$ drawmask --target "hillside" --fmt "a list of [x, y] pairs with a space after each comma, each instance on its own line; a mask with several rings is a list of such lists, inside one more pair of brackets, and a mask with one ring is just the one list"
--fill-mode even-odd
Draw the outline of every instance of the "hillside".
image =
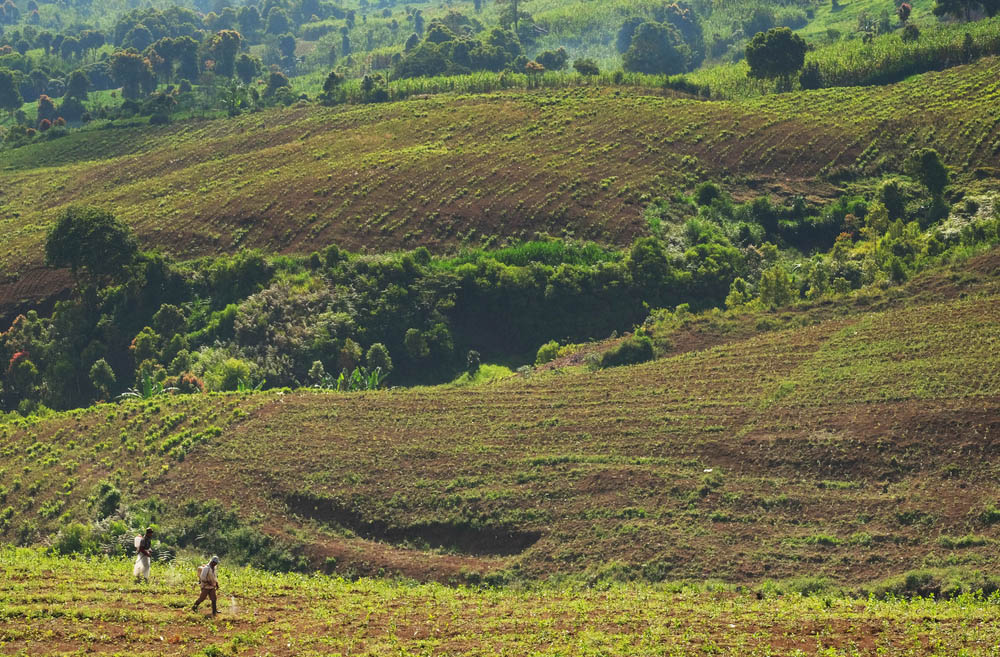
[[57, 209], [80, 199], [112, 210], [136, 229], [144, 244], [186, 257], [256, 246], [270, 251], [307, 253], [327, 243], [378, 250], [425, 245], [443, 251], [461, 244], [529, 237], [538, 230], [625, 245], [644, 229], [642, 210], [653, 195], [669, 196], [707, 178], [720, 181], [738, 197], [768, 192], [825, 198], [836, 192], [829, 180], [896, 170], [911, 149], [934, 146], [959, 175], [995, 176], [998, 123], [980, 109], [996, 101], [999, 60], [987, 57], [971, 65], [919, 76], [892, 86], [795, 92], [742, 101], [706, 101], [627, 88], [584, 88], [425, 97], [397, 103], [329, 109], [301, 106], [220, 120], [75, 132], [56, 140], [32, 144], [5, 153], [0, 229], [5, 237], [0, 256], [3, 275], [10, 282], [41, 264], [43, 239]]
[[829, 313], [822, 304], [782, 330], [769, 330], [766, 316], [758, 322], [759, 331], [641, 365], [600, 371], [558, 370], [471, 388], [423, 388], [348, 394], [308, 391], [165, 397], [26, 419], [9, 416], [1, 427], [4, 540], [35, 542], [68, 521], [93, 517], [98, 481], [115, 482], [129, 503], [160, 498], [162, 526], [184, 521], [184, 500], [219, 501], [253, 526], [302, 546], [312, 564], [354, 573], [399, 573], [421, 579], [460, 580], [537, 578], [562, 573], [593, 578], [706, 579], [753, 583], [808, 574], [850, 584], [872, 581], [919, 567], [980, 567], [1000, 558], [1000, 488], [995, 455], [1000, 428], [1000, 293], [996, 249], [960, 269], [915, 280], [905, 292], [879, 300], [856, 298], [853, 311]]

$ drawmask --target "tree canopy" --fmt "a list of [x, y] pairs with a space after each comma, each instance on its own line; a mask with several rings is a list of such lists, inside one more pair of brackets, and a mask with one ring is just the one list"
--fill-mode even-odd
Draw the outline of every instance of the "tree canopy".
[[749, 75], [756, 78], [788, 78], [803, 67], [807, 43], [802, 38], [786, 27], [780, 27], [757, 33], [746, 46], [746, 59], [750, 68]]
[[138, 245], [129, 227], [105, 210], [90, 206], [75, 205], [64, 209], [48, 235], [45, 246], [46, 264], [57, 267], [69, 267], [75, 275], [82, 272], [94, 282], [118, 279], [135, 260], [138, 250]]
[[676, 74], [686, 71], [690, 62], [690, 50], [674, 27], [668, 24], [652, 22], [641, 23], [636, 29], [629, 48], [625, 53], [623, 59], [624, 70], [651, 74]]
[[17, 84], [13, 72], [5, 68], [0, 68], [0, 108], [11, 113], [19, 109], [23, 103], [23, 100]]

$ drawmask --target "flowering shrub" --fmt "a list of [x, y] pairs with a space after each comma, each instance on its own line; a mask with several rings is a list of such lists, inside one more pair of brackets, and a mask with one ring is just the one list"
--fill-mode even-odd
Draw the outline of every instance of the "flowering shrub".
[[165, 388], [175, 388], [178, 394], [190, 394], [203, 392], [205, 385], [201, 379], [191, 372], [186, 372], [174, 377], [170, 377], [165, 380]]
[[22, 360], [27, 360], [29, 356], [28, 352], [23, 350], [14, 353], [10, 359], [7, 370], [8, 374], [12, 372], [17, 364]]

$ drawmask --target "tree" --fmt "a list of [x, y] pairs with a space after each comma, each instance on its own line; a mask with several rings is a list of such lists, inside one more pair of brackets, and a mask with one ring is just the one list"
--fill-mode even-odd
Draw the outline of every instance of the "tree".
[[266, 32], [273, 35], [277, 35], [286, 33], [290, 31], [291, 27], [287, 14], [279, 7], [275, 7], [270, 10], [267, 16]]
[[262, 21], [258, 8], [254, 5], [247, 5], [240, 8], [237, 14], [237, 20], [241, 33], [248, 36], [252, 35], [261, 29]]
[[141, 88], [150, 86], [153, 76], [151, 65], [148, 59], [133, 50], [116, 51], [111, 59], [111, 74], [115, 81], [122, 86], [122, 95], [128, 99], [135, 99], [139, 97]]
[[37, 120], [42, 121], [46, 120], [50, 122], [54, 121], [58, 115], [54, 103], [50, 97], [44, 94], [39, 97], [37, 104]]
[[537, 56], [535, 60], [547, 70], [561, 70], [565, 68], [569, 58], [568, 54], [564, 48], [560, 47], [555, 51], [544, 51]]
[[87, 99], [90, 85], [90, 81], [83, 71], [78, 70], [71, 73], [67, 81], [65, 96], [80, 99]]
[[0, 109], [6, 110], [11, 115], [22, 107], [23, 100], [15, 80], [14, 74], [11, 70], [4, 68], [0, 68]]
[[277, 40], [277, 48], [283, 59], [287, 62], [294, 62], [294, 58], [296, 46], [296, 41], [293, 35], [289, 33], [279, 36]]
[[626, 259], [625, 264], [634, 284], [643, 292], [643, 298], [652, 302], [660, 297], [660, 289], [665, 283], [670, 272], [670, 265], [658, 241], [653, 237], [638, 238], [632, 246]]
[[806, 42], [786, 26], [757, 33], [746, 47], [746, 59], [750, 68], [749, 75], [756, 78], [781, 78], [786, 81], [804, 65]]
[[65, 59], [69, 59], [80, 54], [81, 48], [79, 40], [71, 36], [67, 36], [62, 42], [59, 49], [61, 56]]
[[69, 267], [75, 276], [82, 272], [87, 281], [95, 284], [122, 278], [126, 270], [135, 260], [138, 250], [138, 245], [129, 227], [104, 210], [90, 206], [74, 205], [63, 210], [47, 237], [45, 246], [46, 264], [55, 267]]
[[44, 49], [45, 54], [49, 56], [53, 38], [52, 32], [43, 31], [36, 37], [36, 44]]
[[260, 70], [260, 63], [257, 59], [246, 54], [241, 54], [235, 64], [235, 71], [240, 80], [245, 84], [250, 84], [253, 80]]
[[267, 85], [264, 92], [264, 96], [270, 97], [276, 94], [280, 88], [290, 88], [290, 83], [287, 77], [282, 72], [272, 72], [269, 76]]
[[896, 12], [901, 24], [905, 26], [912, 12], [912, 6], [908, 3], [903, 1], [897, 8]]
[[321, 102], [328, 105], [332, 105], [342, 101], [344, 97], [341, 86], [345, 80], [345, 76], [337, 71], [331, 71], [325, 79], [323, 87], [323, 92], [320, 96]]
[[932, 195], [936, 197], [942, 194], [949, 181], [948, 168], [943, 164], [937, 151], [929, 148], [924, 148], [912, 155], [905, 164], [906, 171], [921, 181]]
[[637, 16], [633, 16], [626, 19], [619, 31], [616, 38], [616, 48], [619, 53], [624, 54], [629, 48], [632, 42], [633, 37], [638, 26], [647, 21], [641, 17]]
[[231, 78], [234, 74], [236, 56], [239, 51], [242, 38], [240, 34], [233, 30], [221, 30], [210, 38], [207, 50], [215, 61], [215, 72], [224, 77]]
[[86, 30], [81, 33], [79, 39], [81, 48], [88, 51], [92, 51], [103, 46], [106, 41], [106, 38], [103, 32], [96, 30]]
[[150, 30], [140, 23], [135, 26], [124, 36], [123, 47], [128, 48], [133, 48], [141, 52], [151, 45], [155, 40]]
[[198, 77], [199, 71], [199, 64], [198, 55], [199, 43], [191, 37], [187, 36], [174, 38], [172, 45], [172, 53], [178, 62], [177, 72], [177, 76], [182, 79], [192, 80]]
[[[519, 20], [520, 16], [519, 9], [520, 0], [497, 0], [498, 3], [508, 5], [509, 9], [505, 13], [506, 16], [509, 11], [510, 20], [513, 25], [514, 32], [518, 33]], [[509, 25], [505, 25], [501, 22], [502, 27], [507, 28]]]
[[623, 58], [623, 68], [628, 71], [652, 74], [674, 74], [684, 72], [688, 67], [690, 56], [690, 50], [683, 42], [676, 30], [672, 26], [653, 22], [646, 22], [637, 27], [630, 46]]
[[102, 399], [108, 399], [112, 388], [116, 382], [116, 378], [112, 369], [105, 359], [101, 358], [94, 363], [89, 372], [90, 379], [95, 389], [97, 389]]

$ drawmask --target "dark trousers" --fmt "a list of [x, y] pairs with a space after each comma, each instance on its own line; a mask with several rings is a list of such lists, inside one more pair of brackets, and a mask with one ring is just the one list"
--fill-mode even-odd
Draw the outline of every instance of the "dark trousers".
[[197, 609], [201, 602], [207, 598], [211, 600], [213, 613], [217, 613], [217, 599], [216, 590], [213, 588], [202, 588], [200, 597], [198, 599], [194, 604], [193, 609]]

